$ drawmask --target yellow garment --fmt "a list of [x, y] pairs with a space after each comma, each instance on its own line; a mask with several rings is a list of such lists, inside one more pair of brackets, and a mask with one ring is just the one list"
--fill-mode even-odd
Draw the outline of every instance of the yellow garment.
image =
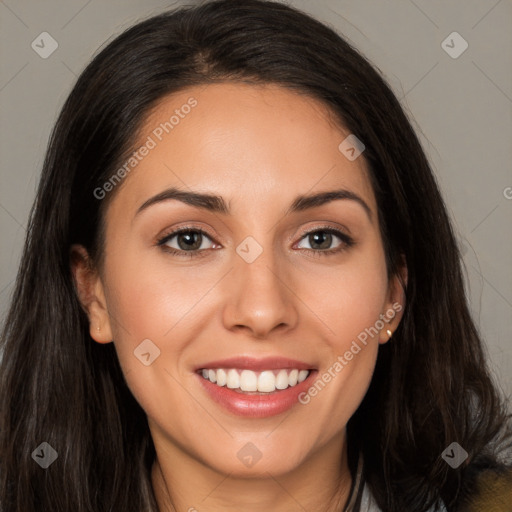
[[512, 469], [503, 475], [490, 471], [484, 472], [478, 479], [477, 488], [468, 505], [467, 512], [512, 512]]

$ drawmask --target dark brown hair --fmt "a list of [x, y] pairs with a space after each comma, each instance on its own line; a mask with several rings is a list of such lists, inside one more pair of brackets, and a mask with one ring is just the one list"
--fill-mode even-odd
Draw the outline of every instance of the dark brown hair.
[[[1, 339], [0, 398], [0, 499], [3, 512], [157, 511], [149, 474], [155, 453], [145, 414], [126, 386], [113, 344], [99, 345], [90, 338], [87, 318], [77, 297], [70, 269], [70, 247], [74, 242], [85, 246], [97, 264], [102, 257], [104, 213], [115, 191], [100, 202], [94, 195], [132, 151], [142, 121], [162, 97], [193, 85], [224, 81], [277, 84], [323, 102], [340, 122], [367, 146], [363, 156], [371, 173], [389, 276], [397, 274], [402, 254], [408, 265], [405, 314], [391, 342], [380, 347], [376, 370], [368, 393], [347, 426], [352, 471], [358, 449], [365, 458], [365, 479], [382, 510], [390, 512], [423, 511], [443, 499], [449, 511], [461, 510], [477, 475], [484, 469], [500, 469], [499, 442], [511, 440], [507, 410], [488, 372], [481, 337], [468, 311], [459, 250], [436, 180], [419, 142], [400, 105], [383, 78], [360, 53], [327, 26], [284, 4], [254, 0], [220, 0], [157, 15], [130, 28], [107, 45], [83, 71], [64, 105], [49, 144], [10, 309]], [[44, 440], [58, 451], [58, 461], [44, 471], [31, 458], [32, 451]], [[441, 459], [442, 451], [456, 441], [470, 453], [467, 462], [454, 470]]]

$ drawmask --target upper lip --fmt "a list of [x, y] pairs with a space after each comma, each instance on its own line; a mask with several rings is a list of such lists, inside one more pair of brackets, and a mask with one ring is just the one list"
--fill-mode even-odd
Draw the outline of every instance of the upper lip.
[[245, 356], [240, 356], [238, 357], [208, 362], [196, 367], [196, 371], [203, 369], [212, 369], [227, 368], [246, 369], [254, 371], [260, 371], [278, 369], [291, 369], [308, 370], [313, 369], [313, 365], [293, 359], [282, 357], [274, 357], [256, 358]]

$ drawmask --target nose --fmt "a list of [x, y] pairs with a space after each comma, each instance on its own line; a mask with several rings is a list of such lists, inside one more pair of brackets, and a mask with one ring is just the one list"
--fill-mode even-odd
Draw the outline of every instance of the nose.
[[290, 282], [286, 282], [286, 273], [283, 267], [284, 263], [280, 261], [279, 269], [272, 250], [265, 249], [259, 257], [250, 264], [236, 254], [234, 256], [235, 260], [234, 267], [228, 278], [229, 295], [223, 311], [223, 321], [226, 328], [232, 331], [247, 330], [253, 338], [268, 339], [273, 331], [278, 331], [282, 334], [286, 331], [294, 328], [298, 320], [297, 302]]

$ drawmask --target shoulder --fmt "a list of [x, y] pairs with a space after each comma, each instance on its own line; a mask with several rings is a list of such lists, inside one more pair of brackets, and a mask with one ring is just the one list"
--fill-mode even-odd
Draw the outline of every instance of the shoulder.
[[[475, 487], [472, 491], [470, 497], [466, 502], [462, 509], [463, 512], [511, 512], [510, 504], [512, 503], [512, 468], [505, 471], [499, 472], [489, 470], [481, 473], [477, 478]], [[361, 505], [359, 512], [382, 512], [374, 499], [368, 486], [365, 484], [362, 492]], [[443, 506], [440, 510], [436, 511], [432, 509], [428, 512], [447, 512]]]
[[512, 502], [512, 468], [500, 472], [489, 470], [480, 473], [470, 496], [465, 505], [464, 512], [479, 512], [483, 511], [504, 512], [508, 512], [511, 510], [510, 505]]

